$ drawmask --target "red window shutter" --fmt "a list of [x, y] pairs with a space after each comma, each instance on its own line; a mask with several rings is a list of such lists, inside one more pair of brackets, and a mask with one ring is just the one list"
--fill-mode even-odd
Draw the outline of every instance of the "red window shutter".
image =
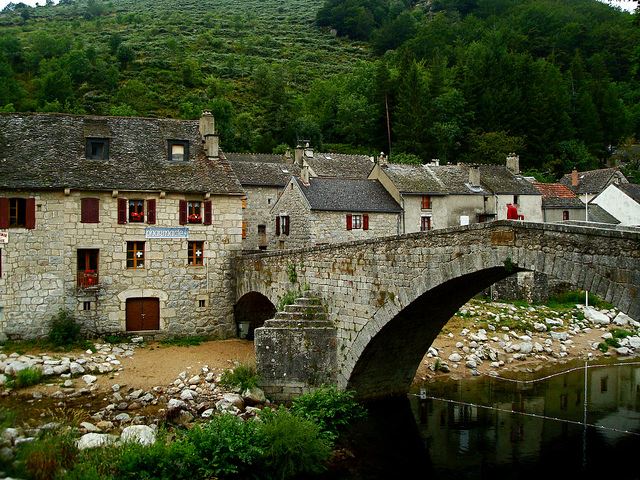
[[368, 214], [363, 214], [363, 230], [368, 230], [369, 228], [369, 218]]
[[179, 224], [184, 226], [187, 222], [187, 201], [185, 200], [180, 200], [179, 203]]
[[285, 216], [284, 219], [284, 231], [283, 233], [288, 236], [289, 235], [290, 227], [290, 218], [289, 216]]
[[280, 234], [280, 218], [281, 217], [277, 216], [275, 218], [275, 226], [276, 236], [279, 236]]
[[35, 198], [28, 198], [26, 202], [26, 225], [25, 225], [27, 229], [35, 229], [36, 224], [35, 213], [36, 207], [35, 202]]
[[150, 224], [155, 224], [156, 222], [156, 200], [154, 199], [151, 199], [147, 200], [147, 223]]
[[212, 202], [210, 201], [205, 201], [204, 204], [204, 225], [212, 225]]
[[99, 223], [99, 198], [81, 198], [81, 223]]
[[118, 198], [117, 200], [118, 216], [118, 224], [126, 224], [127, 222], [127, 199], [123, 198]]
[[347, 214], [346, 217], [346, 229], [348, 230], [352, 230], [352, 216], [351, 214]]
[[0, 228], [5, 228], [5, 229], [9, 227], [9, 199], [5, 197], [0, 197]]

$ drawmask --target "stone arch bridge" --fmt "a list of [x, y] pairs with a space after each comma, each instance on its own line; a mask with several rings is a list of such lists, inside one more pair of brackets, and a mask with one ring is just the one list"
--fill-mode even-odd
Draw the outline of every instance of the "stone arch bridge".
[[236, 298], [240, 307], [246, 298], [261, 299], [267, 305], [275, 305], [289, 292], [305, 288], [320, 298], [321, 307], [307, 299], [287, 307], [288, 313], [279, 313], [255, 333], [257, 364], [265, 390], [276, 400], [292, 397], [318, 384], [329, 383], [355, 390], [362, 398], [406, 393], [422, 358], [437, 335], [454, 313], [473, 296], [494, 283], [519, 271], [540, 272], [598, 295], [632, 317], [640, 320], [640, 231], [630, 229], [603, 229], [595, 227], [498, 221], [483, 224], [295, 250], [243, 255], [236, 262]]

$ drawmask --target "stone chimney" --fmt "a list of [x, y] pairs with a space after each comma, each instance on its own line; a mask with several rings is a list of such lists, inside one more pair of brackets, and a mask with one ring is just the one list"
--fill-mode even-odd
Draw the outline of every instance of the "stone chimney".
[[296, 146], [294, 153], [294, 163], [301, 168], [304, 162], [304, 157], [306, 152], [306, 148], [310, 145], [308, 140], [299, 140]]
[[284, 155], [285, 163], [289, 164], [293, 163], [293, 158], [291, 154], [291, 151], [288, 147]]
[[307, 165], [303, 165], [301, 169], [300, 176], [302, 182], [305, 186], [309, 186], [309, 180], [310, 176], [309, 171], [309, 166]]
[[437, 158], [433, 159], [431, 159], [430, 165], [433, 166], [439, 166], [440, 164], [440, 160]]
[[578, 173], [577, 169], [574, 168], [572, 171], [571, 176], [571, 184], [573, 187], [577, 187], [579, 184], [579, 180]]
[[219, 158], [219, 136], [215, 132], [215, 121], [211, 112], [206, 111], [202, 113], [199, 124], [199, 129], [205, 149], [205, 153], [208, 158]]
[[469, 184], [472, 186], [480, 186], [480, 170], [479, 166], [470, 166], [469, 169]]
[[388, 157], [383, 153], [385, 152], [380, 152], [379, 157], [378, 155], [377, 162], [380, 167], [388, 165]]
[[313, 148], [310, 147], [310, 143], [307, 141], [305, 142], [304, 157], [307, 158], [313, 158], [314, 154], [314, 152]]
[[519, 162], [519, 156], [514, 153], [511, 153], [507, 156], [506, 161], [506, 165], [507, 169], [511, 171], [514, 175], [519, 175], [520, 173]]

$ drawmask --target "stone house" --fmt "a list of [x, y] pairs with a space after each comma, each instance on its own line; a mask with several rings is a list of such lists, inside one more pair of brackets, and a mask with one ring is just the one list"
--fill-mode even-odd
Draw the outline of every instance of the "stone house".
[[586, 221], [585, 204], [580, 201], [574, 192], [564, 185], [559, 183], [552, 183], [548, 184], [536, 182], [532, 183], [542, 195], [543, 222], [550, 222], [575, 221]]
[[246, 194], [243, 204], [242, 247], [245, 251], [272, 248], [276, 244], [276, 232], [271, 210], [292, 176], [298, 176], [303, 166], [308, 168], [308, 176], [314, 177], [366, 179], [373, 166], [373, 159], [367, 156], [325, 153], [318, 153], [308, 146], [298, 145], [292, 155], [289, 151], [283, 155], [269, 154], [234, 153], [220, 153], [228, 161], [239, 180]]
[[583, 203], [588, 203], [597, 195], [606, 189], [609, 185], [616, 184], [628, 183], [627, 179], [621, 171], [616, 167], [579, 172], [575, 169], [569, 174], [565, 174], [560, 180], [561, 183], [571, 189]]
[[[507, 205], [514, 202], [525, 219], [532, 221], [542, 221], [541, 204], [541, 195], [528, 181], [505, 166], [493, 165], [439, 165], [438, 160], [426, 165], [411, 165], [389, 164], [381, 157], [368, 178], [379, 180], [402, 207], [401, 232], [406, 233], [484, 222], [496, 219], [506, 219]], [[517, 156], [516, 163], [513, 168], [517, 169]]]
[[242, 188], [227, 162], [219, 156], [213, 117], [205, 113], [200, 121], [42, 114], [0, 114], [0, 332], [11, 338], [26, 338], [46, 335], [49, 320], [62, 308], [72, 311], [88, 332], [103, 333], [145, 331], [157, 334], [206, 334], [224, 337], [235, 335], [233, 317], [232, 260], [241, 248]]
[[292, 177], [271, 212], [276, 234], [272, 247], [280, 249], [305, 247], [340, 242], [367, 239], [399, 234], [400, 206], [379, 182], [374, 180], [308, 177], [308, 166], [302, 169], [301, 178]]
[[600, 207], [620, 222], [620, 225], [627, 226], [640, 226], [640, 185], [628, 183], [614, 183], [607, 187], [589, 203], [588, 207], [590, 211], [595, 206]]

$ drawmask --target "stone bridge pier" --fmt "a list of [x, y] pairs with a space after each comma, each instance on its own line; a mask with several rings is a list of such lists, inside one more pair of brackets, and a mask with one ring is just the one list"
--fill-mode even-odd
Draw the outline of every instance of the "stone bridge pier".
[[499, 221], [485, 224], [290, 251], [245, 255], [236, 262], [237, 294], [238, 302], [247, 294], [260, 295], [275, 305], [288, 292], [307, 289], [319, 298], [323, 307], [322, 325], [301, 314], [291, 322], [267, 322], [263, 328], [256, 329], [256, 353], [264, 389], [275, 398], [290, 398], [320, 383], [333, 383], [342, 388], [355, 389], [359, 396], [368, 398], [406, 393], [422, 358], [435, 338], [454, 313], [473, 296], [494, 283], [520, 271], [540, 272], [594, 293], [636, 319], [640, 319], [640, 232], [630, 229], [605, 230], [593, 227]]

